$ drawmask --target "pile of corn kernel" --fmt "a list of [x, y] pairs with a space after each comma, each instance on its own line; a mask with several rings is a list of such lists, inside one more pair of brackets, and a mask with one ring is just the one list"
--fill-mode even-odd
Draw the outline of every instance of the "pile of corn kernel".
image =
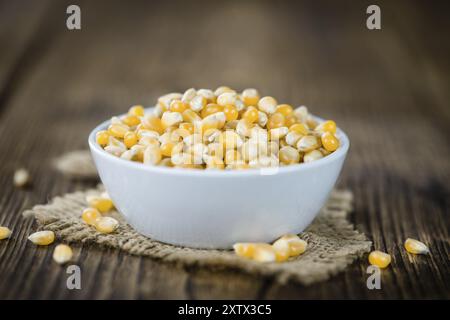
[[318, 124], [303, 105], [295, 109], [289, 104], [279, 104], [275, 98], [269, 96], [261, 97], [257, 89], [246, 89], [239, 93], [228, 87], [222, 86], [215, 90], [190, 88], [183, 93], [170, 93], [159, 98], [152, 114], [144, 114], [144, 108], [139, 105], [131, 107], [125, 116], [112, 118], [110, 127], [96, 134], [96, 141], [107, 152], [124, 159], [141, 162], [147, 165], [204, 169], [240, 169], [282, 166], [317, 160], [332, 153], [339, 147], [340, 143], [336, 135], [336, 125], [334, 121], [330, 120]]

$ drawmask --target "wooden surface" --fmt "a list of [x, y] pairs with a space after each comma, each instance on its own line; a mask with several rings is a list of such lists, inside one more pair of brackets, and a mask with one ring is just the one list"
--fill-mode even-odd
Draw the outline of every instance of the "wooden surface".
[[[336, 298], [450, 298], [449, 250], [450, 144], [448, 5], [443, 1], [381, 1], [382, 31], [368, 31], [365, 25], [367, 1], [297, 1], [289, 2], [261, 1], [217, 1], [137, 2], [88, 1], [78, 2], [82, 11], [82, 31], [68, 31], [65, 26], [65, 9], [69, 1], [14, 1], [2, 0], [0, 6], [0, 223], [14, 229], [13, 239], [0, 242], [0, 298], [12, 299], [81, 298], [93, 299], [112, 298]], [[306, 287], [291, 283], [282, 287], [271, 279], [233, 272], [187, 269], [86, 245], [75, 248], [76, 262], [82, 269], [82, 290], [66, 290], [66, 271], [51, 261], [51, 248], [37, 248], [25, 239], [37, 226], [20, 216], [23, 210], [57, 195], [93, 185], [68, 180], [53, 170], [50, 163], [53, 158], [70, 150], [86, 148], [87, 135], [96, 124], [136, 103], [151, 105], [160, 94], [192, 87], [214, 88], [223, 83], [237, 88], [254, 87], [292, 104], [306, 104], [315, 114], [334, 119], [349, 134], [352, 146], [338, 185], [355, 191], [355, 209], [350, 219], [372, 239], [376, 248], [393, 254], [393, 265], [382, 273], [382, 290], [366, 289], [366, 258], [353, 264], [344, 272], [325, 282]], [[419, 238], [430, 245], [431, 255], [414, 257], [405, 253], [402, 244], [407, 237]], [[26, 190], [16, 190], [12, 184], [13, 171], [22, 166], [30, 169], [33, 186]]]

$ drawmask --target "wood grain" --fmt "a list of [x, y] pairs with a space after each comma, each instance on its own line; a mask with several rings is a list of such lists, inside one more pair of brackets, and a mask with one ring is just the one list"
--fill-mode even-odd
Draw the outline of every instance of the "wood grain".
[[[82, 10], [82, 31], [67, 31], [64, 24], [67, 1], [32, 2], [28, 1], [0, 2], [0, 42], [5, 50], [0, 50], [0, 223], [14, 229], [14, 238], [0, 243], [0, 299], [83, 299], [250, 298], [325, 299], [446, 298], [450, 298], [449, 227], [450, 172], [449, 46], [447, 39], [449, 6], [446, 2], [386, 1], [379, 4], [382, 9], [382, 31], [368, 31], [365, 26], [366, 1], [224, 1], [179, 1], [165, 2], [84, 1], [79, 3]], [[51, 248], [37, 248], [25, 240], [35, 228], [32, 221], [23, 219], [20, 212], [32, 205], [45, 202], [53, 196], [93, 185], [68, 180], [54, 171], [50, 164], [53, 158], [67, 151], [86, 147], [87, 134], [99, 121], [122, 112], [135, 103], [151, 105], [160, 94], [195, 87], [213, 88], [223, 83], [238, 88], [256, 87], [287, 102], [306, 105], [317, 114], [334, 119], [350, 136], [352, 147], [338, 185], [354, 190], [356, 210], [350, 219], [372, 239], [376, 248], [394, 254], [392, 267], [382, 272], [382, 290], [367, 290], [366, 260], [359, 261], [329, 281], [306, 287], [293, 283], [281, 286], [270, 279], [229, 271], [187, 269], [88, 245], [75, 248], [76, 262], [82, 269], [82, 290], [66, 290], [66, 271], [51, 261]], [[405, 253], [401, 244], [408, 237], [419, 238], [430, 245], [432, 255], [415, 257]], [[11, 184], [12, 173], [20, 166], [28, 167], [33, 178], [32, 188], [17, 191]]]

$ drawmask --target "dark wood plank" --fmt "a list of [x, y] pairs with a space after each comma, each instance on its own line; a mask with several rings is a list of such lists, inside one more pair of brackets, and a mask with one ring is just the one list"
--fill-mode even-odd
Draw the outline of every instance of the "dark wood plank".
[[[82, 1], [82, 31], [66, 31], [64, 23], [65, 1], [50, 2], [43, 20], [39, 9], [11, 19], [0, 28], [0, 43], [8, 45], [12, 50], [0, 53], [0, 133], [0, 224], [14, 228], [14, 238], [0, 243], [0, 298], [42, 299], [175, 298], [450, 298], [449, 247], [449, 190], [450, 166], [448, 88], [449, 80], [447, 3], [437, 1], [431, 6], [409, 1], [381, 2], [383, 27], [382, 31], [368, 31], [365, 27], [365, 2], [343, 1], [293, 1], [277, 3], [270, 1], [230, 1], [215, 3], [206, 1], [138, 2], [126, 6], [120, 1]], [[161, 93], [192, 87], [215, 87], [222, 84], [241, 88], [253, 86], [291, 103], [308, 105], [316, 113], [336, 120], [349, 135], [353, 145], [338, 185], [355, 191], [355, 207], [351, 220], [374, 241], [375, 248], [388, 251], [394, 256], [392, 267], [383, 271], [382, 290], [366, 289], [366, 257], [328, 281], [307, 287], [292, 283], [280, 285], [270, 279], [234, 272], [179, 267], [87, 245], [75, 246], [76, 262], [82, 269], [82, 290], [66, 290], [66, 270], [51, 261], [51, 248], [36, 248], [25, 240], [35, 228], [32, 221], [23, 219], [20, 214], [26, 208], [60, 194], [89, 186], [80, 182], [75, 183], [59, 175], [50, 166], [51, 159], [63, 152], [86, 147], [86, 136], [95, 124], [135, 103], [152, 104]], [[431, 256], [414, 258], [403, 251], [402, 243], [408, 237], [418, 238], [430, 244]], [[29, 168], [33, 178], [33, 188], [19, 191], [10, 185], [13, 172], [19, 165]], [[0, 13], [20, 11], [2, 3]]]

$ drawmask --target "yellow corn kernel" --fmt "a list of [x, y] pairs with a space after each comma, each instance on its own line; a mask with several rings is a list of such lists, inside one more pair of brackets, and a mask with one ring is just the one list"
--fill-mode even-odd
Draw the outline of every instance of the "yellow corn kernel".
[[105, 198], [97, 196], [87, 196], [86, 199], [87, 202], [90, 207], [94, 208], [103, 213], [110, 211], [114, 206], [112, 200], [109, 198]]
[[276, 261], [276, 254], [274, 249], [271, 245], [263, 243], [257, 243], [259, 244], [255, 244], [253, 258], [255, 261], [262, 262], [272, 262]]
[[251, 134], [251, 129], [253, 128], [253, 124], [251, 123], [250, 123], [244, 119], [242, 119], [238, 121], [236, 128], [236, 132], [242, 137], [249, 137]]
[[277, 262], [281, 262], [285, 261], [291, 256], [290, 253], [291, 251], [290, 246], [288, 241], [283, 239], [278, 239], [278, 240], [274, 242], [272, 246], [275, 252]]
[[306, 163], [318, 160], [322, 158], [323, 158], [323, 154], [318, 150], [311, 150], [313, 151], [306, 152], [303, 158], [303, 162]]
[[182, 102], [184, 101], [178, 100], [172, 100], [172, 102], [170, 104], [169, 110], [172, 112], [176, 112], [181, 113], [187, 109], [189, 108], [189, 104]]
[[292, 131], [290, 131], [285, 137], [285, 139], [284, 139], [287, 145], [294, 146], [296, 146], [298, 142], [302, 137], [302, 135], [296, 132]]
[[48, 245], [54, 242], [55, 239], [55, 235], [53, 231], [39, 231], [30, 235], [28, 238], [31, 242], [37, 245]]
[[63, 244], [60, 244], [55, 247], [53, 254], [53, 260], [59, 264], [63, 264], [71, 260], [73, 255], [72, 249], [67, 245]]
[[202, 96], [196, 95], [190, 102], [190, 106], [193, 111], [198, 112], [202, 110], [206, 105], [207, 104], [207, 100]]
[[123, 123], [131, 127], [132, 127], [136, 126], [140, 124], [140, 118], [136, 116], [132, 115], [127, 115], [129, 116], [125, 116], [122, 120]]
[[289, 127], [288, 128], [297, 123], [297, 117], [296, 119], [295, 115], [291, 114], [292, 115], [285, 116], [285, 126]]
[[299, 122], [302, 123], [306, 123], [309, 115], [308, 112], [307, 107], [305, 106], [300, 106], [294, 110], [294, 114]]
[[188, 88], [184, 93], [181, 99], [181, 101], [185, 103], [189, 103], [196, 95], [197, 93], [195, 89], [193, 88]]
[[428, 247], [423, 243], [419, 241], [414, 239], [409, 238], [405, 241], [404, 245], [405, 249], [410, 253], [415, 254], [427, 254], [430, 252]]
[[158, 134], [162, 134], [164, 131], [164, 127], [163, 127], [161, 119], [153, 115], [147, 115], [143, 117], [141, 122], [143, 126], [143, 129], [146, 129], [154, 131], [158, 133]]
[[143, 117], [145, 112], [145, 110], [143, 106], [141, 105], [136, 105], [134, 106], [133, 106], [129, 109], [128, 114], [131, 115], [139, 117]]
[[96, 221], [102, 217], [101, 213], [97, 209], [93, 208], [87, 208], [83, 210], [81, 217], [84, 222], [89, 225], [95, 225]]
[[213, 102], [217, 99], [216, 98], [213, 91], [209, 89], [200, 89], [197, 91], [197, 95], [204, 97], [207, 101], [208, 102]]
[[239, 113], [236, 107], [236, 106], [227, 104], [223, 107], [223, 111], [226, 117], [226, 120], [227, 122], [237, 120]]
[[184, 123], [180, 123], [179, 128], [180, 129], [186, 130], [191, 134], [195, 133], [194, 132], [194, 125], [192, 123], [186, 122], [182, 122]]
[[173, 142], [177, 142], [181, 141], [192, 134], [191, 132], [185, 129], [182, 129], [178, 128], [171, 132], [170, 137], [170, 141]]
[[95, 227], [98, 232], [103, 233], [111, 233], [115, 231], [118, 227], [119, 226], [119, 222], [115, 219], [111, 217], [105, 216], [107, 217], [102, 217], [95, 222]]
[[235, 104], [237, 97], [236, 93], [234, 92], [225, 92], [223, 93], [217, 97], [217, 104], [222, 105], [220, 106], [231, 105], [235, 105]]
[[297, 256], [305, 252], [307, 247], [307, 242], [299, 238], [297, 235], [293, 234], [288, 234], [283, 236], [279, 239], [276, 241], [281, 241], [279, 242], [286, 241], [289, 245], [289, 254], [292, 258], [292, 256]]
[[196, 112], [190, 109], [186, 109], [182, 114], [183, 118], [183, 121], [193, 124], [192, 123], [198, 122], [196, 121], [201, 121], [202, 119]]
[[172, 142], [165, 142], [167, 143], [163, 143], [160, 148], [161, 152], [162, 155], [166, 157], [170, 157], [172, 155], [172, 151], [174, 146], [174, 143]]
[[379, 251], [375, 250], [377, 251], [372, 251], [369, 255], [368, 259], [370, 264], [373, 265], [374, 265], [380, 268], [386, 268], [391, 262], [391, 257], [389, 254]]
[[269, 132], [269, 136], [270, 140], [279, 140], [285, 137], [289, 131], [287, 127], [279, 127], [277, 128], [271, 129]]
[[336, 150], [339, 146], [339, 140], [335, 137], [333, 133], [329, 132], [326, 132], [321, 135], [321, 140], [322, 144], [325, 149], [326, 150], [332, 152]]
[[267, 123], [267, 127], [269, 130], [272, 129], [281, 127], [285, 126], [285, 118], [283, 114], [276, 112], [270, 116]]
[[328, 120], [324, 122], [315, 127], [315, 131], [322, 132], [329, 132], [333, 134], [336, 133], [336, 124], [335, 122], [331, 120]]
[[111, 124], [108, 128], [108, 133], [112, 136], [118, 138], [123, 138], [126, 132], [129, 131], [129, 127], [127, 125], [123, 124]]
[[202, 109], [201, 113], [201, 117], [205, 118], [206, 117], [210, 115], [215, 113], [220, 112], [223, 110], [223, 107], [217, 104], [211, 103], [206, 106], [206, 107]]
[[276, 112], [280, 113], [284, 116], [287, 117], [293, 115], [293, 109], [291, 105], [287, 104], [281, 104], [276, 107]]
[[24, 168], [20, 168], [14, 172], [13, 181], [14, 186], [19, 188], [26, 187], [30, 182], [30, 176], [29, 172], [25, 169]]
[[259, 94], [257, 90], [252, 88], [248, 88], [248, 89], [243, 90], [242, 95], [241, 94], [244, 103], [245, 103], [246, 106], [256, 106], [260, 98]]
[[181, 100], [183, 95], [179, 93], [169, 93], [158, 98], [158, 104], [162, 106], [165, 110], [165, 111], [169, 109], [170, 103], [174, 100]]
[[272, 114], [276, 112], [277, 102], [273, 97], [267, 96], [262, 98], [258, 101], [258, 107], [259, 109], [267, 114]]
[[228, 150], [227, 150], [225, 154], [225, 163], [228, 165], [236, 162], [237, 161], [241, 160], [241, 156], [239, 152], [239, 151], [232, 149]]
[[319, 143], [316, 137], [311, 135], [306, 135], [308, 136], [304, 136], [298, 141], [297, 145], [297, 149], [301, 152], [308, 152], [313, 150], [319, 148]]
[[138, 140], [138, 137], [136, 133], [132, 131], [128, 131], [124, 136], [124, 143], [127, 148], [131, 148], [133, 145], [137, 144]]
[[268, 121], [268, 117], [267, 114], [261, 111], [258, 111], [258, 125], [262, 127], [265, 127]]
[[309, 131], [309, 130], [305, 124], [301, 123], [297, 123], [289, 127], [289, 131], [291, 132], [295, 132], [302, 135], [308, 135]]
[[104, 130], [103, 130], [96, 133], [96, 141], [99, 145], [104, 146], [106, 146], [109, 142], [109, 135], [108, 131]]
[[255, 243], [237, 243], [233, 245], [233, 248], [237, 256], [248, 258], [253, 258], [253, 257], [255, 250]]
[[300, 159], [300, 155], [298, 151], [294, 148], [290, 146], [285, 146], [280, 149], [278, 155], [279, 155], [279, 159], [282, 163], [286, 164], [290, 164], [299, 163]]
[[313, 120], [315, 119], [309, 118], [308, 118], [306, 122], [307, 126], [312, 130], [314, 130], [317, 126], [318, 125], [317, 121]]
[[201, 123], [201, 130], [204, 132], [209, 129], [221, 129], [224, 125], [226, 120], [225, 115], [223, 112], [219, 112], [212, 114], [204, 118]]
[[164, 112], [161, 118], [161, 122], [163, 126], [165, 129], [169, 127], [176, 126], [178, 126], [183, 120], [182, 114], [178, 112], [174, 112], [166, 111], [168, 112]]
[[157, 147], [159, 146], [159, 142], [158, 139], [150, 136], [144, 136], [139, 139], [138, 144], [146, 147], [149, 146], [153, 146]]
[[146, 147], [146, 148], [143, 155], [143, 163], [149, 165], [156, 165], [160, 162], [162, 158], [162, 154], [159, 146], [155, 145], [150, 145]]
[[12, 232], [9, 228], [1, 226], [0, 227], [0, 240], [6, 239], [10, 237]]
[[243, 119], [249, 123], [251, 124], [257, 121], [258, 119], [258, 111], [255, 107], [251, 106], [249, 106], [245, 111], [242, 116], [242, 120]]

